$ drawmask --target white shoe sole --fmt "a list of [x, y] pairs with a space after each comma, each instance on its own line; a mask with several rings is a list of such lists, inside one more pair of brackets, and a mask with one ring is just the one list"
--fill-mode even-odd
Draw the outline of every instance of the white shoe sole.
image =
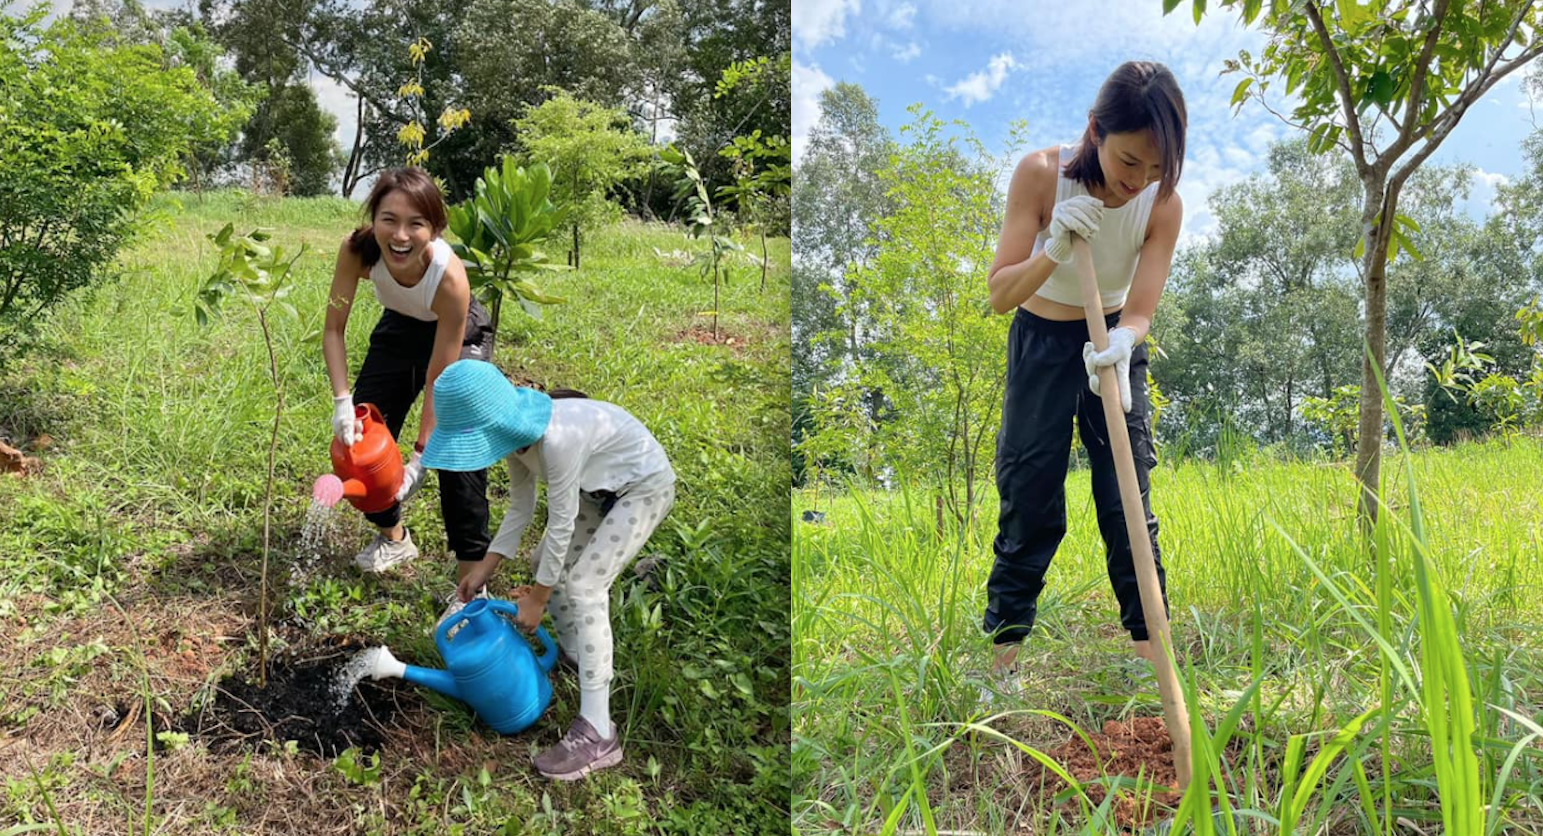
[[538, 768], [538, 772], [547, 778], [560, 781], [573, 781], [581, 779], [592, 772], [619, 764], [623, 758], [623, 753], [620, 747], [575, 771], [566, 773], [550, 773]]

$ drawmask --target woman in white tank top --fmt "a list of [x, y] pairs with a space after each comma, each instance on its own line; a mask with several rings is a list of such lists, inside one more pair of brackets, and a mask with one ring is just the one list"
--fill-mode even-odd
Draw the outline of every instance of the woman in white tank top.
[[[395, 506], [364, 516], [379, 528], [378, 536], [355, 559], [362, 569], [376, 573], [418, 555], [410, 534], [402, 524], [400, 503], [416, 491], [424, 475], [420, 456], [436, 424], [431, 385], [443, 369], [459, 359], [492, 360], [492, 322], [472, 295], [464, 266], [440, 237], [447, 225], [447, 211], [439, 186], [420, 168], [383, 171], [363, 207], [369, 221], [344, 240], [338, 253], [324, 329], [323, 350], [335, 402], [334, 435], [348, 445], [357, 440], [359, 428], [354, 417], [354, 404], [374, 403], [399, 442], [405, 417], [420, 393], [424, 395], [417, 436]], [[438, 480], [448, 548], [455, 553], [462, 571], [481, 562], [490, 543], [485, 470], [466, 473], [441, 472]], [[350, 392], [345, 334], [353, 301], [361, 280], [371, 282], [384, 310]]]
[[[1080, 142], [1029, 153], [1018, 164], [1009, 187], [1006, 215], [988, 280], [994, 310], [1013, 313], [996, 472], [1001, 505], [983, 626], [996, 642], [994, 671], [1002, 687], [1014, 688], [1017, 650], [1032, 628], [1046, 572], [1066, 528], [1064, 487], [1074, 422], [1090, 457], [1099, 526], [1105, 542], [1109, 576], [1137, 654], [1150, 659], [1150, 649], [1097, 388], [1097, 366], [1116, 366], [1155, 556], [1158, 524], [1150, 509], [1147, 474], [1155, 462], [1148, 419], [1145, 338], [1167, 277], [1182, 219], [1182, 205], [1175, 188], [1183, 165], [1186, 119], [1182, 94], [1172, 74], [1160, 64], [1128, 61], [1113, 72], [1099, 91]], [[1091, 351], [1070, 242], [1073, 232], [1088, 240], [1110, 332], [1110, 348], [1101, 353]]]

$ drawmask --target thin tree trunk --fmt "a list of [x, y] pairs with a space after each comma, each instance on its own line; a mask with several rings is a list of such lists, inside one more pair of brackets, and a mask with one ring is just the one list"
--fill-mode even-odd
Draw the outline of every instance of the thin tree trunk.
[[[1365, 276], [1366, 348], [1364, 353], [1357, 440], [1356, 474], [1361, 486], [1357, 517], [1365, 533], [1370, 534], [1377, 520], [1383, 417], [1383, 404], [1378, 374], [1385, 365], [1386, 353], [1386, 253], [1396, 208], [1396, 193], [1384, 196], [1383, 183], [1368, 183], [1366, 191], [1369, 198], [1363, 210], [1363, 228], [1367, 243]], [[1380, 224], [1372, 225], [1380, 213]]]
[[277, 401], [268, 454], [268, 465], [264, 504], [263, 547], [259, 617], [259, 651], [260, 661], [259, 688], [266, 688], [266, 678], [268, 658], [269, 566], [272, 498], [277, 444], [284, 402], [269, 325], [263, 310], [259, 308], [258, 315], [270, 361], [270, 375], [275, 390]]
[[503, 297], [502, 291], [495, 291], [494, 293], [490, 315], [492, 322], [492, 334], [490, 338], [490, 353], [488, 359], [492, 363], [492, 348], [496, 343], [498, 331], [500, 323], [501, 305]]
[[714, 286], [713, 331], [712, 335], [715, 342], [718, 340], [718, 322], [720, 301], [719, 288], [719, 278], [718, 265], [714, 262]]
[[364, 100], [362, 96], [356, 96], [357, 107], [356, 124], [356, 133], [352, 149], [343, 173], [341, 188], [341, 196], [345, 198], [351, 197], [352, 192], [359, 182], [358, 172], [362, 162], [362, 144], [364, 117], [365, 113]]
[[763, 293], [766, 286], [766, 282], [768, 267], [768, 253], [764, 228], [760, 229], [760, 240], [762, 252], [761, 273], [761, 280], [760, 289]]

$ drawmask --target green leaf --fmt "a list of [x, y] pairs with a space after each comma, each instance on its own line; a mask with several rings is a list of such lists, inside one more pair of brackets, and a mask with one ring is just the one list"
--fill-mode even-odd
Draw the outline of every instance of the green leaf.
[[1206, 7], [1206, 0], [1193, 0], [1193, 18], [1196, 25], [1199, 25], [1203, 17]]
[[1370, 79], [1367, 90], [1367, 99], [1383, 107], [1387, 107], [1392, 100], [1396, 89], [1396, 84], [1389, 73], [1382, 71], [1377, 71]]
[[1238, 105], [1245, 100], [1249, 88], [1254, 81], [1254, 77], [1246, 77], [1240, 81], [1234, 90], [1231, 99], [1231, 104], [1235, 106]]
[[1245, 0], [1244, 4], [1243, 17], [1245, 25], [1252, 25], [1262, 8], [1262, 0]]
[[1366, 239], [1364, 235], [1358, 239], [1352, 254], [1353, 260], [1359, 261], [1364, 257], [1366, 245]]

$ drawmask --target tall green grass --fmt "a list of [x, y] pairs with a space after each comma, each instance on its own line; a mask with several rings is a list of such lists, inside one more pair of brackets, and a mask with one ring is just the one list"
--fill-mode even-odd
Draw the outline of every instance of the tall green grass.
[[[1188, 460], [1153, 472], [1153, 494], [1181, 664], [1187, 680], [1198, 768], [1177, 822], [1199, 833], [1227, 832], [1221, 808], [1266, 833], [1393, 834], [1417, 828], [1451, 834], [1543, 831], [1543, 770], [1537, 740], [1541, 606], [1534, 586], [1543, 568], [1543, 502], [1534, 486], [1543, 466], [1543, 447], [1532, 439], [1390, 455], [1389, 474], [1407, 468], [1408, 479], [1389, 479], [1374, 552], [1355, 537], [1355, 483], [1345, 466], [1279, 462], [1247, 454], [1221, 466]], [[1014, 780], [1002, 746], [1034, 757], [1108, 718], [1161, 714], [1153, 683], [1128, 677], [1128, 641], [1119, 630], [1084, 472], [1074, 472], [1068, 484], [1069, 533], [1056, 558], [1025, 659], [1028, 689], [1022, 702], [985, 704], [978, 688], [990, 660], [978, 628], [995, 527], [991, 493], [976, 524], [938, 532], [926, 498], [909, 487], [890, 493], [857, 487], [819, 499], [826, 523], [797, 525], [794, 541], [795, 821], [807, 831], [818, 821], [838, 820], [856, 832], [880, 832], [885, 824], [926, 829], [918, 801], [939, 830], [1108, 832], [1107, 817], [1085, 803], [1073, 814], [1023, 790], [1011, 815], [1000, 812], [999, 791]], [[795, 518], [816, 499], [807, 491], [795, 496]], [[1137, 784], [1126, 791], [1140, 799], [1151, 792]], [[975, 772], [961, 782], [961, 763]]]

